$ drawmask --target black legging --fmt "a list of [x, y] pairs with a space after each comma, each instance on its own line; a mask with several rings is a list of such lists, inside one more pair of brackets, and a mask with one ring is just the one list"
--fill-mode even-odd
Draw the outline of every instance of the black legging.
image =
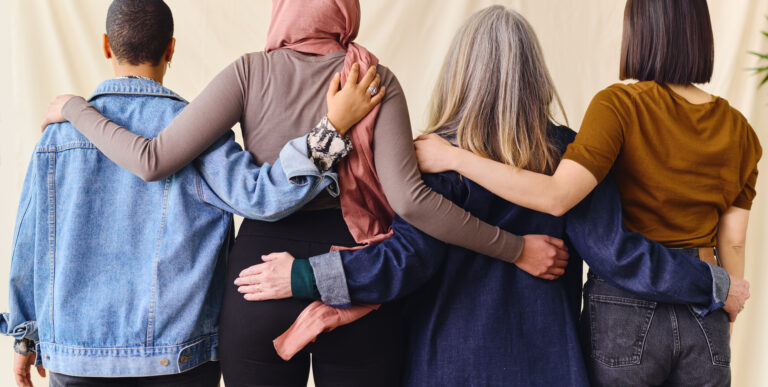
[[308, 380], [310, 351], [312, 355], [313, 374], [317, 387], [370, 386], [399, 386], [402, 356], [401, 309], [396, 303], [388, 304], [353, 323], [320, 335], [317, 340], [286, 363], [276, 353], [272, 341], [286, 330], [310, 301], [290, 299], [255, 302], [246, 301], [233, 283], [241, 270], [261, 262], [261, 255], [286, 251], [298, 258], [305, 258], [329, 252], [331, 245], [355, 245], [338, 209], [337, 210], [302, 211], [278, 222], [272, 223], [245, 220], [242, 225], [229, 258], [225, 291], [220, 322], [220, 358], [226, 387], [253, 386], [305, 386]]

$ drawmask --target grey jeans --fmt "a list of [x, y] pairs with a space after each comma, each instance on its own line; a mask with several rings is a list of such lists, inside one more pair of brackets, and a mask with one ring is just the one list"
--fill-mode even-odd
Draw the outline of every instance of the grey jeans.
[[730, 370], [729, 317], [721, 308], [704, 317], [697, 316], [688, 305], [665, 304], [644, 300], [612, 286], [590, 273], [584, 289], [584, 306], [580, 323], [586, 362], [592, 386], [730, 386], [731, 374]]

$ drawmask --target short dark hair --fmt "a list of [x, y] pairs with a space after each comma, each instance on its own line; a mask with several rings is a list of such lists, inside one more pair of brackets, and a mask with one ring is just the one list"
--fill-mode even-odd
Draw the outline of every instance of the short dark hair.
[[118, 61], [127, 62], [132, 65], [138, 65], [144, 63], [158, 64], [162, 58], [169, 43], [173, 36], [174, 25], [171, 10], [162, 0], [114, 0], [109, 8], [106, 23], [106, 31], [112, 50]]
[[709, 12], [706, 0], [628, 0], [625, 8], [620, 70], [620, 79], [636, 79], [640, 81], [651, 81], [674, 84], [707, 83], [711, 79], [714, 61], [714, 42]]

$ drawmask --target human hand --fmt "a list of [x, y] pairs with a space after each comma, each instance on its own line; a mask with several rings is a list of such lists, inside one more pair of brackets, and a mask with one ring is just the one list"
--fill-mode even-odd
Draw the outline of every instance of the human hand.
[[562, 240], [546, 235], [523, 235], [525, 242], [523, 250], [518, 258], [514, 263], [522, 270], [536, 277], [549, 280], [553, 280], [558, 278], [564, 274], [568, 263], [568, 256], [567, 248]]
[[76, 95], [68, 94], [64, 94], [56, 97], [49, 105], [46, 111], [45, 117], [41, 127], [41, 131], [45, 131], [46, 127], [50, 124], [67, 121], [62, 117], [62, 112], [63, 106], [72, 98]]
[[[18, 387], [32, 387], [30, 368], [34, 364], [36, 355], [35, 353], [25, 354], [14, 353], [13, 370], [16, 383]], [[42, 377], [46, 377], [46, 372], [42, 365], [36, 366], [38, 374]]]
[[457, 159], [457, 151], [461, 151], [459, 148], [455, 147], [448, 141], [436, 134], [431, 134], [421, 135], [414, 140], [415, 151], [420, 170], [425, 173], [439, 173], [447, 171], [454, 170]]
[[237, 291], [243, 294], [245, 299], [249, 301], [258, 301], [288, 298], [292, 297], [291, 280], [291, 271], [293, 263], [295, 259], [291, 254], [284, 252], [279, 253], [273, 253], [262, 257], [264, 263], [252, 266], [242, 271], [234, 283], [239, 286]]
[[[376, 72], [376, 66], [371, 66], [363, 78], [358, 83], [359, 73], [359, 66], [356, 62], [351, 69], [344, 87], [339, 90], [340, 80], [340, 73], [336, 74], [331, 81], [327, 94], [328, 113], [327, 118], [340, 134], [344, 135], [350, 128], [364, 117], [377, 105], [381, 102], [386, 92], [385, 85], [378, 89], [381, 79]], [[369, 87], [377, 88], [377, 93], [372, 96]]]
[[749, 282], [741, 278], [730, 276], [730, 283], [729, 292], [724, 305], [723, 308], [729, 315], [730, 321], [734, 322], [743, 308], [745, 303], [750, 296], [749, 289]]

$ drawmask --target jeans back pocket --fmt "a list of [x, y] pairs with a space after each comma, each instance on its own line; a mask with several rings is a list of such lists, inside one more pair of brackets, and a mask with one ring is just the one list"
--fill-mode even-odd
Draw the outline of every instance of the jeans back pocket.
[[589, 294], [588, 299], [591, 353], [591, 357], [609, 367], [620, 367], [640, 364], [647, 334], [657, 305], [655, 302], [613, 295]]
[[702, 331], [707, 342], [713, 365], [726, 367], [730, 366], [730, 320], [727, 312], [721, 309], [716, 310], [703, 317], [697, 315], [689, 305], [689, 310], [696, 320]]

